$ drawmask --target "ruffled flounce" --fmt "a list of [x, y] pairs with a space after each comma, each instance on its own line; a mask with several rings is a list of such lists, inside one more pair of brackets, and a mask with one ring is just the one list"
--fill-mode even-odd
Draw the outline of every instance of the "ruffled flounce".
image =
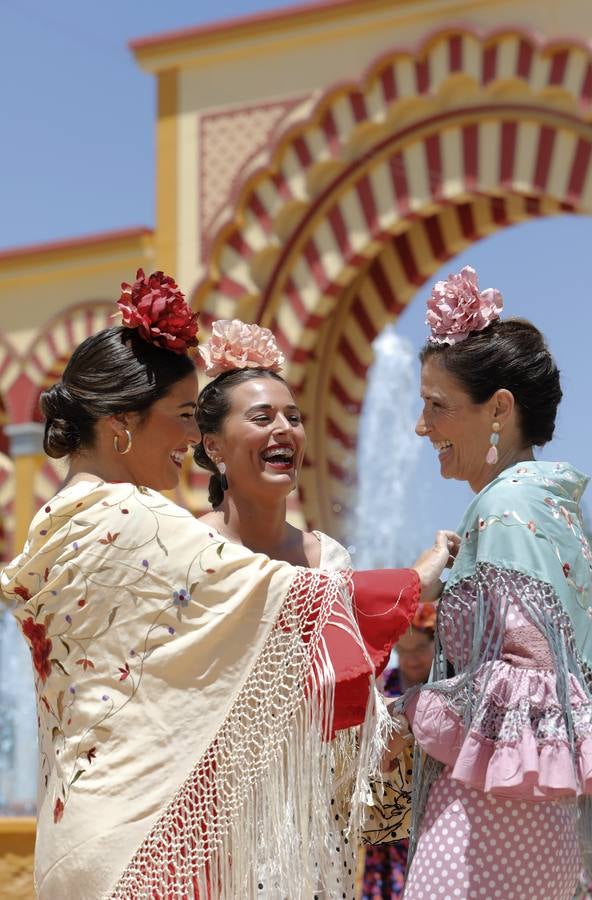
[[[482, 669], [475, 682], [475, 696], [479, 697], [482, 682], [485, 686], [474, 718], [467, 731], [463, 719], [463, 710], [468, 697], [462, 689], [450, 694], [428, 689], [417, 692], [405, 707], [417, 742], [423, 751], [450, 768], [452, 777], [471, 787], [497, 795], [530, 800], [546, 800], [592, 793], [592, 705], [574, 675], [568, 676], [576, 742], [575, 763], [570, 749], [563, 717], [557, 695], [555, 673], [548, 669], [520, 668], [502, 661], [497, 661]], [[460, 681], [460, 676], [449, 680], [450, 688]]]

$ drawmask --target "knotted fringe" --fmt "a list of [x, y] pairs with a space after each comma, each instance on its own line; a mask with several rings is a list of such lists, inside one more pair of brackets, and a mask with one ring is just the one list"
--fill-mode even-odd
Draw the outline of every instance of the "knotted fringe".
[[[351, 609], [349, 577], [300, 569], [284, 603], [279, 618], [212, 746], [192, 771], [128, 865], [108, 900], [249, 900], [255, 898], [310, 900], [316, 892], [329, 899], [347, 894], [348, 869], [355, 871], [355, 857], [362, 820], [362, 796], [387, 728], [382, 708], [372, 689], [361, 740], [358, 745], [354, 731], [340, 733], [336, 741], [331, 742], [335, 678], [321, 632], [334, 613], [342, 617], [343, 607]], [[381, 726], [374, 736], [374, 726], [378, 718]]]
[[[448, 589], [439, 609], [434, 662], [430, 682], [408, 693], [404, 699], [405, 705], [418, 690], [438, 691], [451, 696], [463, 695], [465, 732], [468, 732], [485, 696], [494, 661], [500, 658], [507, 615], [511, 603], [519, 606], [524, 615], [536, 626], [547, 641], [553, 660], [558, 700], [562, 710], [575, 772], [577, 773], [576, 741], [568, 675], [574, 675], [587, 695], [592, 699], [589, 681], [577, 651], [571, 623], [551, 585], [514, 570], [506, 570], [484, 563], [477, 565], [473, 578], [457, 582]], [[413, 858], [430, 789], [443, 770], [443, 765], [424, 753], [416, 752], [414, 756], [412, 799], [412, 818], [408, 866]], [[592, 879], [592, 797], [582, 796], [573, 804], [582, 859], [588, 874]], [[449, 678], [449, 661], [438, 634], [445, 633], [447, 645], [455, 650], [456, 677], [452, 683]], [[481, 677], [481, 690], [475, 693], [475, 681], [478, 671]]]

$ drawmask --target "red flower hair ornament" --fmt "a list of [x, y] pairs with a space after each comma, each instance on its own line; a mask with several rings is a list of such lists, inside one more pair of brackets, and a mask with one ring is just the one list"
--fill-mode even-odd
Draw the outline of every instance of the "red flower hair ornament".
[[188, 349], [197, 346], [197, 336], [198, 330], [197, 315], [186, 302], [185, 297], [172, 277], [166, 275], [161, 271], [154, 272], [146, 278], [144, 271], [140, 267], [133, 284], [122, 283], [122, 292], [118, 304], [124, 325], [130, 328], [137, 328], [141, 337], [156, 346], [181, 354], [186, 353]]

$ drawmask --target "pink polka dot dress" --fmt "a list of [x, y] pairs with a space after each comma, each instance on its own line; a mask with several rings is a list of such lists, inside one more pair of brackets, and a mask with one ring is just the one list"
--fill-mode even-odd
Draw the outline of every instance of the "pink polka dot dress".
[[470, 788], [450, 778], [450, 773], [445, 771], [431, 789], [415, 857], [409, 873], [403, 900], [541, 900], [573, 900], [581, 866], [575, 831], [575, 821], [571, 802], [532, 802], [500, 798]]
[[[419, 747], [445, 766], [429, 791], [415, 853], [408, 877], [403, 900], [545, 900], [573, 900], [582, 867], [576, 831], [576, 798], [582, 786], [589, 792], [591, 768], [590, 743], [592, 705], [575, 676], [568, 679], [576, 735], [577, 771], [572, 762], [551, 656], [546, 641], [515, 602], [505, 612], [499, 657], [481, 666], [473, 684], [482, 701], [467, 731], [463, 717], [467, 694], [462, 688], [462, 675], [447, 680], [452, 690], [458, 681], [459, 692], [444, 693], [427, 689], [410, 702], [407, 710]], [[458, 603], [453, 614], [457, 634], [463, 628]], [[442, 601], [444, 623], [451, 599]]]

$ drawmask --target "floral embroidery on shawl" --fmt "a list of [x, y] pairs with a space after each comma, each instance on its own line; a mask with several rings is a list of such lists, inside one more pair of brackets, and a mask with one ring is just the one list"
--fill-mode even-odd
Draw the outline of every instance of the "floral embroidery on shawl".
[[[59, 602], [59, 591], [47, 583], [49, 568], [42, 574], [30, 573], [36, 589], [17, 584], [11, 591], [18, 599], [17, 620], [29, 644], [34, 668], [37, 674], [37, 693], [48, 714], [45, 724], [46, 736], [57, 754], [76, 731], [76, 701], [87, 672], [97, 669], [92, 648], [114, 625], [124, 598], [135, 603], [150, 569], [150, 559], [153, 554], [170, 554], [159, 534], [158, 506], [148, 502], [149, 492], [129, 486], [126, 495], [114, 503], [104, 500], [102, 507], [117, 510], [126, 517], [119, 531], [107, 531], [94, 538], [94, 543], [105, 549], [91, 553], [92, 567], [76, 566], [82, 582], [81, 596], [65, 614]], [[162, 606], [136, 644], [114, 665], [99, 697], [94, 718], [86, 724], [83, 735], [77, 744], [68, 772], [64, 771], [55, 802], [53, 818], [55, 825], [62, 820], [72, 786], [90, 775], [93, 761], [102, 751], [102, 743], [111, 733], [116, 718], [124, 707], [134, 700], [140, 688], [147, 660], [166, 643], [175, 638], [176, 630], [170, 623], [169, 611], [174, 610], [179, 621], [190, 603], [201, 574], [216, 572], [210, 561], [205, 568], [203, 561], [213, 551], [218, 558], [222, 558], [224, 541], [211, 532], [211, 540], [189, 563], [185, 584], [172, 591], [169, 602]], [[88, 630], [84, 614], [88, 588], [101, 583], [102, 576], [113, 566], [112, 555], [121, 550], [135, 562], [126, 565], [130, 577], [120, 588], [122, 599], [106, 609], [96, 631]], [[96, 524], [68, 515], [56, 515], [49, 504], [44, 510], [46, 517], [38, 534], [45, 536], [64, 523], [66, 532], [61, 541], [64, 552], [74, 554], [80, 549], [78, 540], [69, 543], [73, 529], [94, 529]], [[153, 534], [138, 545], [134, 540], [134, 517], [130, 512], [132, 498], [153, 520]], [[48, 696], [44, 688], [54, 666], [66, 679], [55, 698]], [[48, 751], [41, 755], [44, 781], [47, 787], [51, 765]], [[110, 689], [113, 680], [121, 684], [116, 699]]]

